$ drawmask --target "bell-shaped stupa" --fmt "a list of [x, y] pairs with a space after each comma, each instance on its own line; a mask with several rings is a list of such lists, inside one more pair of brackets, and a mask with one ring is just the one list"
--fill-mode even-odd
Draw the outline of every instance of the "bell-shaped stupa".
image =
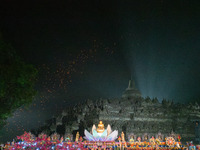
[[137, 88], [136, 90], [135, 84], [133, 80], [129, 80], [128, 88], [126, 88], [126, 89], [123, 93], [122, 98], [130, 98], [141, 97], [141, 94], [139, 90]]

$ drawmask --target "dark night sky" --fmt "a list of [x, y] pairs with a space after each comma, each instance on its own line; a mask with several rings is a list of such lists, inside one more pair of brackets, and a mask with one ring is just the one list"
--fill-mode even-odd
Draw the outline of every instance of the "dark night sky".
[[87, 99], [108, 98], [120, 97], [127, 85], [131, 75], [132, 74], [138, 88], [141, 92], [143, 96], [158, 97], [160, 101], [164, 98], [172, 100], [175, 102], [187, 102], [200, 97], [200, 79], [200, 47], [199, 43], [200, 39], [200, 3], [198, 0], [190, 1], [161, 0], [153, 1], [134, 0], [112, 1], [105, 0], [87, 1], [76, 0], [42, 1], [28, 1], [22, 2], [18, 1], [4, 0], [0, 6], [0, 29], [5, 40], [10, 42], [25, 62], [34, 64], [39, 70], [38, 82], [35, 88], [40, 92], [28, 110], [22, 108], [15, 112], [14, 116], [8, 119], [8, 124], [2, 131], [5, 135], [4, 139], [10, 139], [26, 130], [37, 127], [43, 124], [44, 120], [59, 112], [64, 108], [77, 102], [83, 101]]

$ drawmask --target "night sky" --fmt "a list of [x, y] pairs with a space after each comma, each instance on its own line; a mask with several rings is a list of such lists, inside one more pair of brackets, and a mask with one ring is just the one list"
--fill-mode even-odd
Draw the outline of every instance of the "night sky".
[[39, 71], [36, 87], [38, 94], [29, 108], [22, 107], [14, 113], [13, 117], [9, 118], [6, 126], [1, 132], [6, 133], [0, 139], [0, 141], [10, 140], [14, 137], [23, 133], [23, 130], [28, 130], [44, 125], [44, 121], [59, 113], [62, 109], [77, 103], [90, 99], [95, 100], [99, 98], [120, 98], [128, 84], [128, 80], [132, 77], [136, 81], [136, 86], [141, 92], [144, 97], [157, 97], [160, 101], [164, 98], [182, 103], [193, 101], [200, 97], [200, 6], [200, 0], [193, 1], [159, 0], [123, 0], [119, 1], [99, 0], [66, 0], [48, 1], [44, 0], [36, 1], [20, 1], [2, 0], [0, 4], [0, 30], [3, 36], [4, 40], [12, 44], [18, 54], [25, 62], [33, 64]]

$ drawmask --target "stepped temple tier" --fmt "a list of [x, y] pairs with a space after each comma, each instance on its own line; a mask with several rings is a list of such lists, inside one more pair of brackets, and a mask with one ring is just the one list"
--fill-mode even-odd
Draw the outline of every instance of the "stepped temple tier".
[[[165, 100], [159, 102], [157, 98], [150, 99], [149, 97], [143, 98], [140, 93], [135, 87], [133, 80], [130, 80], [127, 88], [121, 98], [111, 99], [100, 99], [95, 101], [89, 100], [70, 108], [68, 108], [59, 115], [47, 121], [46, 125], [37, 130], [32, 131], [32, 133], [25, 133], [17, 138], [12, 144], [3, 145], [4, 149], [69, 149], [73, 150], [78, 149], [85, 150], [110, 149], [114, 150], [115, 149], [139, 150], [148, 149], [146, 150], [159, 149], [163, 150], [170, 149], [200, 149], [200, 131], [200, 103], [188, 104], [174, 104], [173, 102]], [[95, 124], [99, 124], [96, 128]], [[118, 133], [122, 133], [119, 136]]]
[[[43, 132], [50, 136], [54, 132], [61, 134], [59, 135], [72, 134], [75, 138], [75, 136], [78, 131], [81, 137], [85, 136], [89, 140], [91, 139], [102, 138], [101, 135], [107, 132], [107, 136], [109, 136], [107, 128], [104, 128], [104, 126], [111, 126], [113, 130], [116, 130], [120, 133], [124, 133], [124, 139], [128, 141], [132, 138], [135, 142], [139, 136], [143, 140], [150, 140], [151, 137], [158, 137], [163, 140], [167, 137], [172, 136], [177, 140], [179, 134], [183, 142], [189, 141], [193, 141], [193, 143], [200, 143], [199, 135], [200, 109], [200, 104], [196, 102], [197, 103], [181, 104], [177, 104], [167, 100], [163, 99], [160, 103], [157, 98], [143, 98], [140, 93], [136, 88], [134, 84], [133, 80], [130, 80], [127, 89], [123, 93], [121, 98], [109, 99], [88, 100], [71, 108], [67, 108], [59, 115], [47, 121], [46, 125], [37, 130], [34, 130], [33, 133], [37, 135]], [[96, 128], [93, 124], [99, 124]], [[92, 132], [90, 133], [87, 131], [91, 131], [92, 128]], [[100, 119], [102, 122], [99, 123]], [[87, 135], [83, 134], [86, 133]]]

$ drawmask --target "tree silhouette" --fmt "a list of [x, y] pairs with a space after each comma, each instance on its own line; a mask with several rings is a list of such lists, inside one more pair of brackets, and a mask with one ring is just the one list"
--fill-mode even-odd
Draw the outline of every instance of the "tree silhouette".
[[6, 43], [0, 37], [0, 128], [4, 126], [6, 120], [15, 110], [23, 105], [26, 105], [31, 103], [36, 93], [36, 91], [34, 88], [34, 84], [36, 80], [37, 71], [38, 70], [31, 65], [25, 63], [17, 56], [15, 51], [11, 45]]

